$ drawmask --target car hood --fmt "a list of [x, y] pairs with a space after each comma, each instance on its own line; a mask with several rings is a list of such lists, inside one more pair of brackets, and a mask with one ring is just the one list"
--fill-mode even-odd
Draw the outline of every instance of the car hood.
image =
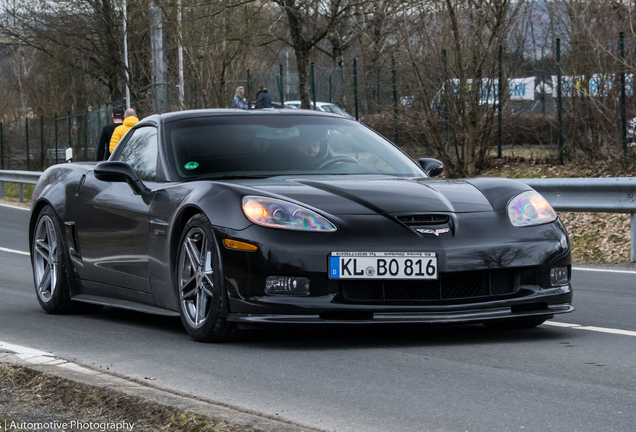
[[349, 214], [408, 213], [427, 212], [478, 212], [493, 211], [492, 205], [479, 189], [467, 182], [459, 180], [429, 179], [425, 178], [415, 179], [396, 178], [392, 177], [344, 179], [339, 177], [309, 179], [287, 178], [277, 177], [249, 184], [255, 195], [276, 196], [300, 202], [329, 213], [342, 215]]

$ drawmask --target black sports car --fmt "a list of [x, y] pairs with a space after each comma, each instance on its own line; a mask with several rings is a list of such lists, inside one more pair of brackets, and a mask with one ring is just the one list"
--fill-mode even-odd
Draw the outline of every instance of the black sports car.
[[46, 170], [34, 190], [30, 227], [31, 254], [38, 300], [45, 312], [58, 313], [107, 305], [170, 316], [180, 315], [187, 332], [198, 341], [220, 341], [234, 338], [240, 328], [269, 323], [333, 324], [478, 322], [497, 327], [533, 327], [559, 313], [572, 312], [571, 261], [567, 231], [543, 196], [520, 182], [501, 178], [433, 179], [443, 171], [443, 164], [433, 159], [412, 160], [397, 147], [362, 124], [335, 115], [305, 111], [196, 110], [149, 116], [128, 132], [107, 162], [59, 164]]

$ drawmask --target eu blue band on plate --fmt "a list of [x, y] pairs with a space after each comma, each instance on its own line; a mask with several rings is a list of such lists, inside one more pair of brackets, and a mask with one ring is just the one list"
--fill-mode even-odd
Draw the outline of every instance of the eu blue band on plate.
[[339, 278], [340, 274], [339, 273], [340, 268], [339, 257], [330, 257], [330, 277], [333, 278]]

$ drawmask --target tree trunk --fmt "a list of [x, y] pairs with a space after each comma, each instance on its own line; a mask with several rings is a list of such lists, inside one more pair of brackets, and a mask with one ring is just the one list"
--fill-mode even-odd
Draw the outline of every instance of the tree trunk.
[[299, 82], [299, 92], [301, 104], [301, 109], [311, 109], [311, 102], [308, 75], [308, 69], [309, 63], [308, 52], [306, 52], [302, 49], [298, 48], [294, 48], [296, 57]]

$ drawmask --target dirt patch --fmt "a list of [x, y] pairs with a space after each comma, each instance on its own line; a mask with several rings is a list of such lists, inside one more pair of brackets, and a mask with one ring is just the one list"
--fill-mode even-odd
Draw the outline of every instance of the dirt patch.
[[[75, 382], [15, 365], [0, 364], [0, 430], [4, 430], [6, 420], [7, 430], [16, 431], [77, 431], [87, 429], [80, 426], [73, 427], [73, 422], [79, 423], [132, 425], [132, 431], [235, 432], [245, 432], [253, 430], [184, 411], [179, 410], [114, 391]], [[35, 429], [29, 423], [48, 423], [49, 428]], [[58, 425], [64, 423], [68, 426], [65, 430]], [[12, 423], [20, 427], [10, 429]]]
[[559, 212], [559, 214], [570, 235], [571, 249], [573, 260], [580, 262], [592, 264], [613, 264], [630, 262], [630, 227], [629, 214], [575, 213]]

